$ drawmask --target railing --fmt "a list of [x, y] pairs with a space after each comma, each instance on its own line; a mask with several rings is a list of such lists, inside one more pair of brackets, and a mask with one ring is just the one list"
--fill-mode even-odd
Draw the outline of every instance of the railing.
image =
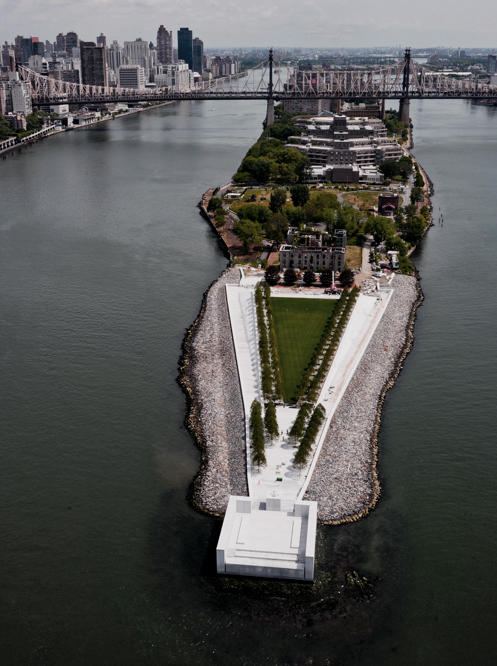
[[406, 50], [406, 58], [390, 66], [370, 71], [299, 71], [273, 62], [272, 57], [250, 70], [241, 78], [239, 74], [209, 81], [198, 82], [192, 86], [184, 86], [174, 90], [160, 89], [142, 90], [93, 86], [60, 81], [38, 74], [20, 65], [18, 69], [21, 80], [31, 83], [33, 99], [38, 103], [147, 102], [174, 100], [263, 99], [287, 100], [292, 99], [331, 99], [352, 98], [357, 100], [374, 98], [379, 99], [425, 98], [450, 99], [454, 98], [477, 99], [497, 99], [497, 86], [484, 85], [477, 80], [462, 80], [442, 74], [430, 72], [409, 57]]

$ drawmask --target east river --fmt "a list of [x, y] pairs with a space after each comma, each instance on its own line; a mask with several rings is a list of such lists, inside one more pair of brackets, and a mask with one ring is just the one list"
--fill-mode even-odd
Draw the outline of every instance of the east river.
[[[432, 228], [414, 257], [425, 298], [417, 317], [414, 348], [383, 410], [379, 467], [383, 496], [370, 517], [352, 525], [319, 529], [317, 566], [329, 576], [322, 592], [310, 597], [302, 586], [277, 591], [262, 584], [225, 586], [212, 572], [212, 554], [219, 523], [192, 510], [185, 497], [198, 467], [200, 456], [184, 427], [185, 399], [175, 381], [182, 337], [198, 313], [203, 292], [227, 264], [212, 234], [195, 207], [203, 190], [227, 182], [260, 130], [265, 107], [259, 102], [180, 103], [53, 137], [0, 162], [0, 591], [0, 652], [3, 664], [227, 666], [273, 664], [345, 664], [422, 666], [494, 665], [497, 661], [497, 398], [496, 394], [497, 286], [497, 111], [461, 101], [427, 101], [412, 105], [416, 155], [433, 181], [435, 222], [441, 209], [445, 225]], [[372, 595], [357, 599], [343, 587], [345, 570], [353, 568], [372, 582]]]

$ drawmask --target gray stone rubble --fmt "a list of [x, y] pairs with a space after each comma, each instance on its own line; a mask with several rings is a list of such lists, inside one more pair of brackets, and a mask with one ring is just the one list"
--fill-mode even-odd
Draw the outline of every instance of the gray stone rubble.
[[[386, 311], [332, 420], [315, 469], [304, 499], [318, 501], [318, 519], [325, 523], [340, 523], [358, 519], [374, 506], [379, 496], [379, 486], [376, 469], [376, 442], [381, 406], [385, 392], [393, 384], [403, 359], [410, 347], [412, 326], [416, 304], [422, 297], [415, 277], [397, 275], [393, 281], [394, 292]], [[204, 511], [218, 515], [224, 515], [230, 495], [248, 495], [246, 468], [245, 418], [227, 304], [225, 287], [227, 283], [239, 284], [240, 275], [239, 269], [227, 269], [207, 292], [202, 311], [186, 340], [181, 382], [191, 399], [189, 425], [202, 449], [202, 465], [193, 487], [193, 503]]]
[[381, 405], [385, 391], [392, 386], [403, 359], [410, 347], [412, 325], [416, 304], [421, 298], [417, 280], [413, 277], [397, 275], [393, 282], [394, 292], [380, 323], [332, 420], [304, 499], [318, 501], [318, 519], [325, 523], [340, 523], [358, 519], [374, 506], [379, 496], [379, 486], [376, 469], [376, 442]]
[[246, 471], [245, 418], [227, 303], [225, 285], [229, 283], [238, 284], [240, 280], [240, 269], [232, 268], [226, 270], [210, 288], [206, 296], [203, 310], [185, 347], [187, 359], [187, 369], [183, 371], [186, 376], [187, 391], [191, 397], [190, 428], [194, 433], [202, 449], [202, 467], [194, 485], [192, 502], [209, 513], [224, 514], [230, 495], [248, 495]]

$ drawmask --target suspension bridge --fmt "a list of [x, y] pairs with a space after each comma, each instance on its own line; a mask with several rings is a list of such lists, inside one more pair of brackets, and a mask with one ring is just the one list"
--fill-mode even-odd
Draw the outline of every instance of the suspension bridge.
[[39, 74], [23, 66], [18, 66], [20, 79], [31, 83], [33, 102], [38, 105], [67, 103], [72, 104], [161, 102], [171, 100], [231, 100], [258, 99], [267, 101], [267, 124], [274, 122], [274, 101], [323, 99], [360, 101], [375, 99], [382, 101], [383, 109], [385, 100], [398, 100], [401, 121], [408, 123], [410, 99], [464, 99], [497, 101], [497, 87], [484, 84], [475, 79], [465, 80], [428, 70], [411, 58], [410, 49], [406, 49], [404, 58], [392, 65], [369, 71], [352, 70], [348, 71], [338, 70], [302, 71], [274, 61], [272, 48], [268, 58], [242, 76], [238, 74], [209, 81], [202, 81], [189, 86], [171, 88], [133, 89], [94, 86], [61, 81], [49, 76]]

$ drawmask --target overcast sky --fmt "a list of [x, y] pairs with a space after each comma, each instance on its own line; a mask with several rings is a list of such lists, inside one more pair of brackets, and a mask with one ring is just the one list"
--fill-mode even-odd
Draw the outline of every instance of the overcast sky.
[[167, 3], [157, 0], [17, 0], [0, 0], [0, 40], [12, 42], [16, 35], [37, 36], [42, 40], [54, 41], [57, 32], [76, 31], [81, 39], [94, 41], [102, 31], [110, 43], [114, 38], [121, 42], [139, 37], [155, 42], [159, 23], [173, 31], [175, 47], [178, 27], [188, 27], [203, 40], [205, 47], [240, 46], [270, 46], [343, 47], [383, 45], [420, 47], [442, 45], [456, 47], [493, 47], [497, 41], [497, 0], [479, 0], [470, 4], [465, 0], [320, 0], [274, 0], [247, 2], [236, 0], [183, 0]]

